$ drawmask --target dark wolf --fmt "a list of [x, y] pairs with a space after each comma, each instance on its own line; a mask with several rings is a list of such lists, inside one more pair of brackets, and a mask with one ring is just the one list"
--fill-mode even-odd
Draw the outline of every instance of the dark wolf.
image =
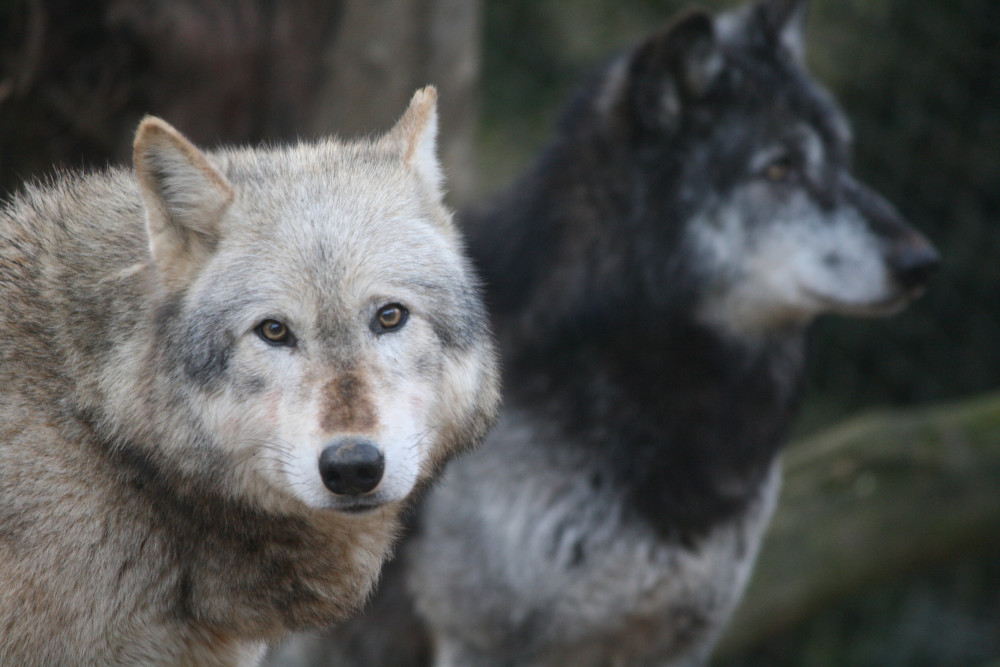
[[417, 529], [370, 614], [337, 635], [372, 665], [394, 636], [420, 636], [385, 622], [406, 601], [390, 583], [404, 580], [429, 642], [397, 652], [429, 653], [436, 665], [681, 665], [703, 663], [741, 597], [779, 491], [779, 452], [801, 401], [809, 324], [824, 313], [858, 316], [896, 313], [923, 290], [939, 259], [934, 248], [884, 199], [850, 175], [851, 132], [843, 113], [803, 66], [803, 3], [769, 0], [714, 17], [694, 11], [602, 68], [567, 111], [552, 143], [513, 187], [464, 217], [472, 254], [485, 280], [505, 367], [505, 405], [498, 425], [480, 450], [454, 463], [420, 509]]
[[28, 187], [0, 210], [0, 665], [256, 665], [267, 643], [293, 630], [325, 626], [347, 616], [366, 599], [397, 532], [397, 518], [414, 488], [424, 485], [446, 459], [482, 437], [494, 418], [499, 395], [492, 341], [474, 277], [441, 196], [441, 176], [435, 153], [436, 91], [420, 90], [395, 128], [381, 138], [202, 153], [162, 120], [149, 117], [139, 126], [135, 142], [135, 169], [62, 175]]

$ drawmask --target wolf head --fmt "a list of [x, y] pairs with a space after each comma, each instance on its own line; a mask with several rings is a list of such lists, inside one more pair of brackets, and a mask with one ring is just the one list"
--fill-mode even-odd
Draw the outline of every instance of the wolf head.
[[[584, 158], [600, 162], [614, 185], [607, 197], [624, 203], [631, 212], [624, 224], [656, 228], [642, 235], [644, 245], [621, 249], [641, 270], [654, 299], [663, 297], [663, 285], [672, 285], [672, 298], [681, 297], [703, 323], [742, 337], [802, 325], [823, 313], [875, 315], [895, 312], [921, 291], [938, 261], [936, 250], [881, 197], [850, 175], [851, 133], [847, 121], [825, 90], [809, 77], [803, 66], [803, 2], [770, 0], [715, 17], [693, 12], [612, 63], [589, 91], [587, 121], [563, 128], [571, 135], [585, 127], [605, 138]], [[663, 247], [680, 250], [664, 255]]]
[[[493, 419], [497, 402], [497, 376], [487, 320], [449, 212], [442, 203], [441, 171], [435, 155], [436, 92], [429, 88], [417, 92], [404, 116], [389, 133], [375, 140], [349, 143], [332, 140], [292, 147], [201, 152], [161, 119], [146, 118], [137, 130], [134, 163], [144, 205], [155, 306], [155, 371], [162, 401], [161, 448], [192, 475], [204, 475], [207, 466], [220, 485], [310, 507], [356, 511], [401, 500], [445, 459], [483, 436]], [[215, 464], [206, 466], [206, 450]]]

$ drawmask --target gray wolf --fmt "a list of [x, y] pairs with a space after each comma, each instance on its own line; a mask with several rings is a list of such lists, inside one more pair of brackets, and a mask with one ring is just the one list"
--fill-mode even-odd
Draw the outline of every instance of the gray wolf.
[[[551, 143], [530, 169], [505, 192], [463, 216], [472, 253], [485, 281], [505, 368], [505, 401], [499, 424], [479, 450], [453, 463], [420, 508], [415, 527], [369, 613], [337, 631], [335, 638], [375, 665], [389, 636], [414, 639], [405, 652], [441, 665], [684, 665], [704, 662], [740, 598], [779, 492], [779, 453], [802, 396], [808, 326], [820, 315], [875, 316], [897, 312], [922, 291], [939, 260], [936, 251], [887, 201], [851, 176], [851, 133], [845, 115], [803, 66], [803, 2], [768, 0], [715, 16], [694, 11], [601, 68], [569, 107]], [[414, 611], [403, 630], [387, 626], [402, 598]]]
[[330, 140], [293, 146], [201, 152], [161, 119], [148, 118], [137, 128], [133, 170], [59, 175], [46, 183], [27, 185], [0, 212], [0, 665], [242, 665], [257, 663], [266, 645], [292, 630], [327, 625], [348, 615], [366, 598], [390, 549], [405, 500], [449, 458], [481, 438], [493, 420], [499, 395], [494, 349], [479, 291], [449, 212], [442, 203], [442, 179], [436, 156], [436, 92], [431, 87], [417, 92], [396, 127], [381, 137], [359, 141]]

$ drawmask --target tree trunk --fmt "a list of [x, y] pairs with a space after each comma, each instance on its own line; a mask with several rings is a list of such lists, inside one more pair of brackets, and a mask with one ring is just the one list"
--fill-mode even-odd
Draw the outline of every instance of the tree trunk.
[[389, 127], [401, 113], [415, 88], [434, 83], [439, 89], [440, 146], [449, 186], [456, 204], [466, 203], [475, 184], [473, 146], [477, 110], [475, 93], [479, 73], [480, 17], [479, 3], [465, 0], [344, 0], [343, 26], [338, 39], [331, 41], [323, 57], [325, 75], [307, 128], [314, 134], [358, 135]]
[[431, 82], [440, 92], [441, 151], [456, 203], [464, 203], [475, 182], [472, 142], [476, 119], [475, 91], [479, 72], [479, 0], [159, 0], [107, 0], [66, 5], [65, 0], [14, 0], [0, 4], [0, 194], [18, 186], [20, 181], [53, 168], [130, 161], [132, 134], [143, 114], [159, 114], [200, 145], [289, 141], [328, 133], [347, 137], [387, 130], [402, 113], [413, 90]]

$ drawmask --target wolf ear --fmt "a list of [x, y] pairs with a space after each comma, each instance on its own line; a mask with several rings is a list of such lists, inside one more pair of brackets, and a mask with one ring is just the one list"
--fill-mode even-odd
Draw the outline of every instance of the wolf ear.
[[677, 123], [684, 105], [705, 95], [714, 83], [723, 66], [723, 55], [715, 33], [712, 16], [700, 11], [694, 11], [679, 20], [670, 27], [639, 46], [632, 56], [629, 65], [629, 93], [639, 120], [648, 127], [670, 129]]
[[233, 188], [227, 180], [209, 161], [207, 157], [170, 125], [157, 117], [147, 117], [139, 124], [134, 144], [134, 165], [146, 212], [146, 225], [152, 259], [167, 281], [176, 285], [213, 251], [219, 237], [218, 222], [234, 198]]
[[438, 128], [437, 109], [437, 92], [435, 86], [427, 86], [415, 92], [406, 111], [389, 134], [390, 139], [398, 145], [403, 156], [404, 164], [415, 172], [437, 201], [443, 198], [443, 173], [436, 153]]
[[808, 8], [806, 0], [766, 0], [755, 7], [748, 26], [749, 32], [756, 40], [777, 47], [782, 47], [788, 51], [798, 63], [804, 63], [805, 55], [805, 22]]

